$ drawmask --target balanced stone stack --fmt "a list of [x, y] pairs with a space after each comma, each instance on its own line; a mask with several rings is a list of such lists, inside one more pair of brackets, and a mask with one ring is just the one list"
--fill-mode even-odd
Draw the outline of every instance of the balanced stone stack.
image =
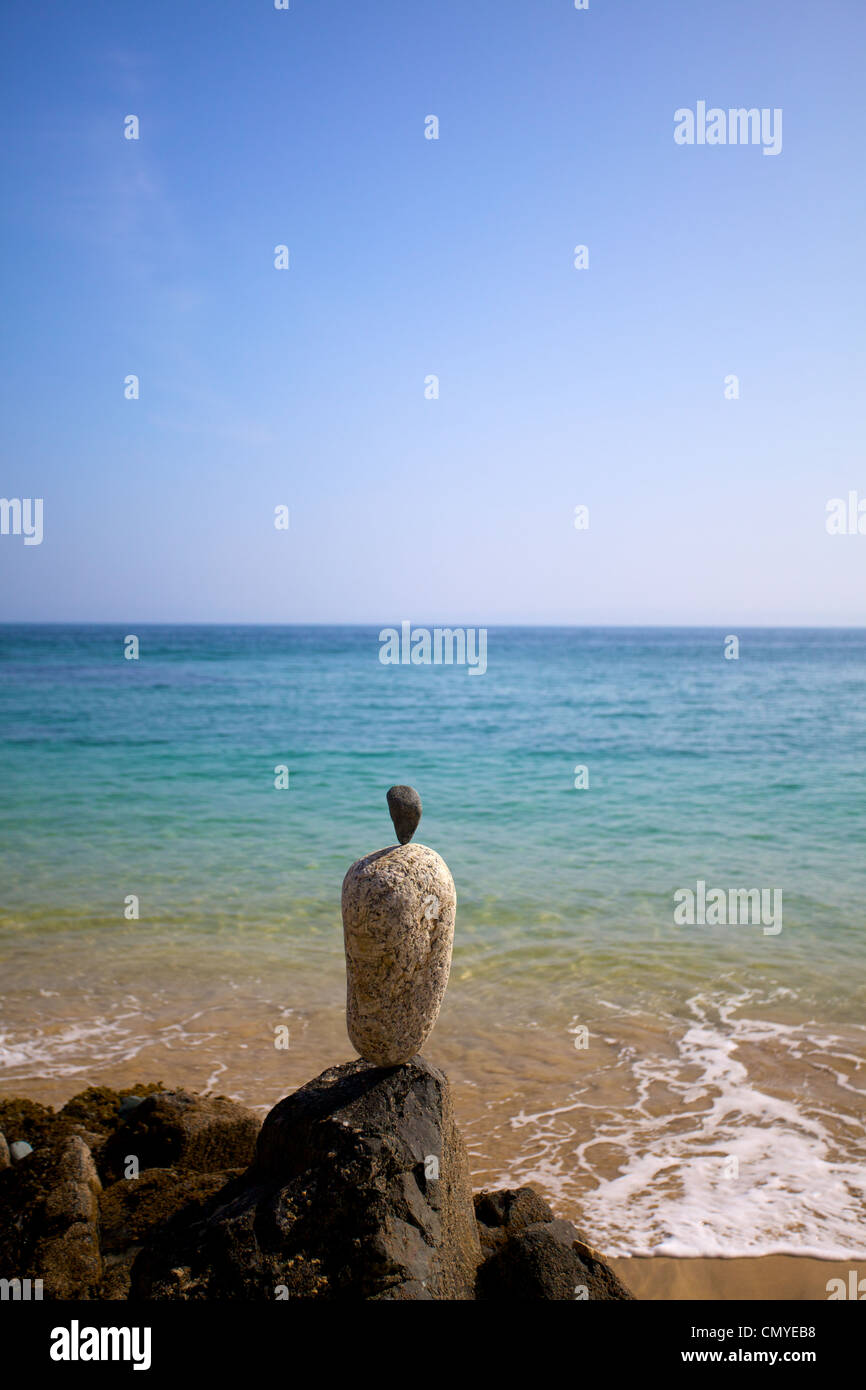
[[411, 842], [423, 811], [419, 795], [412, 787], [394, 786], [386, 796], [399, 843], [357, 860], [346, 873], [342, 891], [342, 912], [347, 972], [347, 1028], [350, 1040], [362, 1058], [378, 1066], [394, 1066], [407, 1062], [420, 1051], [436, 1023], [449, 978], [456, 912], [456, 890], [447, 864], [433, 849]]

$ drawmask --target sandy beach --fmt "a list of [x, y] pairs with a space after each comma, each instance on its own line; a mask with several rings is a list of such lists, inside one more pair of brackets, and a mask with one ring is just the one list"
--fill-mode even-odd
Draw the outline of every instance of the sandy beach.
[[709, 1258], [679, 1259], [660, 1257], [643, 1257], [609, 1260], [610, 1265], [639, 1299], [660, 1301], [679, 1300], [721, 1301], [738, 1300], [827, 1301], [827, 1282], [840, 1277], [848, 1289], [850, 1269], [857, 1268], [856, 1262], [835, 1262], [795, 1256], [764, 1256], [766, 1257], [725, 1259]]

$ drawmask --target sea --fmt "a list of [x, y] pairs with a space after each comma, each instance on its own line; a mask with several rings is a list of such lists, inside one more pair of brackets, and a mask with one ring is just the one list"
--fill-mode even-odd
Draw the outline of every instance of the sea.
[[455, 664], [384, 664], [378, 627], [0, 625], [0, 1092], [58, 1105], [88, 1085], [126, 1086], [154, 1080], [235, 1097], [261, 1113], [323, 1069], [355, 1055], [346, 1035], [341, 880], [353, 860], [395, 841], [384, 796], [395, 782], [417, 787], [425, 808], [416, 839], [442, 854], [455, 878], [459, 907], [450, 985], [425, 1056], [449, 1075], [476, 1187], [533, 1184], [608, 1255], [726, 1256], [800, 1254], [838, 1260], [866, 1256], [866, 629], [488, 628], [486, 671]]

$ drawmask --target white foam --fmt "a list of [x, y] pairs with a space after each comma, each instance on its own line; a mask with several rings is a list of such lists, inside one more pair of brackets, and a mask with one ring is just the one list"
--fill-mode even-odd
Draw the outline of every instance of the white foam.
[[[622, 1108], [594, 1099], [583, 1090], [571, 1101], [535, 1115], [518, 1114], [511, 1125], [527, 1130], [525, 1150], [510, 1180], [539, 1182], [551, 1194], [578, 1204], [593, 1241], [611, 1255], [721, 1256], [796, 1254], [839, 1260], [866, 1258], [866, 1105], [852, 1109], [850, 1099], [836, 1111], [797, 1096], [778, 1097], [752, 1077], [738, 1051], [747, 1045], [780, 1052], [779, 1084], [812, 1068], [834, 1078], [841, 1093], [866, 1098], [866, 1064], [850, 1051], [850, 1042], [820, 1030], [815, 1024], [791, 1025], [740, 1016], [739, 1010], [754, 1000], [748, 990], [731, 999], [696, 996], [687, 1002], [693, 1022], [684, 1029], [671, 1020], [670, 1051], [619, 1047], [613, 1067], [633, 1100]], [[623, 1152], [617, 1176], [609, 1177], [611, 1145]]]
[[103, 1071], [114, 1064], [131, 1061], [147, 1049], [160, 1046], [168, 1051], [196, 1047], [222, 1040], [219, 1032], [189, 1031], [186, 1026], [208, 1010], [202, 1010], [180, 1023], [172, 1023], [154, 1030], [151, 1016], [136, 1008], [109, 1018], [98, 1016], [87, 1022], [60, 1020], [52, 1027], [34, 1026], [22, 1038], [10, 1033], [0, 1033], [0, 1072], [5, 1073], [4, 1081], [10, 1084], [13, 1080], [25, 1082], [35, 1075], [48, 1080], [69, 1078], [93, 1072], [94, 1066]]

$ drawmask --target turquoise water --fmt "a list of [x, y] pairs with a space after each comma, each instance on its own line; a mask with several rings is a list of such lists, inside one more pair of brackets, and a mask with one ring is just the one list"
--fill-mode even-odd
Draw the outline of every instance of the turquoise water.
[[[212, 1006], [216, 976], [245, 966], [267, 982], [281, 961], [292, 969], [291, 1008], [332, 1018], [340, 1005], [339, 893], [349, 862], [393, 840], [384, 791], [396, 781], [417, 786], [425, 804], [418, 839], [440, 851], [453, 871], [459, 900], [455, 969], [441, 1028], [467, 1086], [483, 1088], [487, 1045], [502, 1045], [519, 1082], [524, 1047], [502, 1041], [510, 1022], [565, 1040], [571, 1088], [576, 1054], [567, 1030], [605, 1007], [613, 1053], [618, 1034], [611, 1012], [643, 1030], [628, 1046], [659, 1061], [674, 1041], [688, 1085], [695, 1070], [693, 1030], [712, 1008], [716, 1043], [728, 1057], [748, 999], [750, 1027], [771, 1028], [777, 1050], [785, 1029], [807, 1029], [811, 1046], [851, 1054], [842, 1100], [817, 1096], [814, 1109], [833, 1109], [842, 1127], [821, 1140], [848, 1144], [842, 1167], [863, 1139], [863, 1024], [866, 1019], [866, 630], [742, 630], [739, 661], [725, 660], [722, 629], [489, 629], [487, 670], [381, 665], [377, 629], [139, 626], [140, 660], [125, 661], [118, 627], [0, 627], [0, 772], [3, 788], [0, 863], [0, 1063], [7, 1063], [7, 1090], [44, 1078], [105, 1077], [128, 1053], [122, 1041], [158, 1025], [146, 989], [164, 988], [163, 1028], [182, 975], [187, 1012], [194, 1002], [193, 975]], [[635, 1172], [636, 1149], [594, 1176], [567, 1134], [555, 1155], [544, 1147], [545, 1125], [506, 1105], [501, 1085], [502, 1158], [486, 1154], [488, 1167], [584, 1197]], [[675, 926], [673, 893], [700, 880], [712, 887], [781, 889], [783, 930], [766, 936], [758, 926]], [[70, 1004], [62, 1019], [50, 1014], [69, 979], [103, 1023], [86, 1038]], [[804, 1090], [792, 1047], [778, 1063], [786, 1105]], [[812, 1231], [805, 1247], [837, 1252], [852, 1188], [839, 1208], [839, 1229]], [[138, 1014], [118, 973], [124, 951], [136, 959]], [[234, 1077], [230, 1023], [221, 1028], [220, 1072]], [[695, 1254], [701, 1243], [673, 1230], [665, 1247]], [[131, 925], [122, 914], [129, 893], [140, 898], [140, 921]], [[546, 1054], [524, 1063], [541, 1092]], [[618, 1226], [612, 1243], [632, 1251], [643, 1244]], [[234, 1091], [247, 1095], [258, 1072], [249, 1063]], [[636, 1062], [626, 1108], [643, 1102]], [[289, 790], [273, 787], [278, 764], [289, 767]], [[776, 1229], [760, 1248], [790, 1248]], [[588, 767], [589, 788], [574, 788], [578, 764]]]
[[[382, 666], [374, 629], [142, 628], [140, 661], [125, 661], [120, 628], [0, 628], [0, 716], [3, 732], [2, 874], [4, 918], [116, 923], [124, 893], [139, 890], [148, 918], [175, 927], [212, 928], [331, 919], [347, 863], [392, 838], [383, 792], [395, 781], [420, 788], [426, 809], [419, 837], [447, 857], [459, 888], [463, 923], [491, 943], [511, 941], [515, 924], [528, 951], [554, 963], [577, 925], [610, 951], [642, 949], [663, 938], [667, 949], [690, 950], [688, 934], [672, 926], [672, 892], [703, 877], [709, 884], [783, 887], [784, 928], [778, 941], [741, 931], [735, 950], [763, 962], [769, 954], [808, 966], [810, 982], [852, 1000], [862, 982], [866, 888], [866, 632], [748, 631], [739, 661], [724, 660], [722, 632], [672, 630], [492, 630], [488, 672], [478, 678], [459, 668]], [[273, 788], [277, 763], [289, 767], [289, 790]], [[574, 790], [575, 765], [589, 767], [589, 789]]]

